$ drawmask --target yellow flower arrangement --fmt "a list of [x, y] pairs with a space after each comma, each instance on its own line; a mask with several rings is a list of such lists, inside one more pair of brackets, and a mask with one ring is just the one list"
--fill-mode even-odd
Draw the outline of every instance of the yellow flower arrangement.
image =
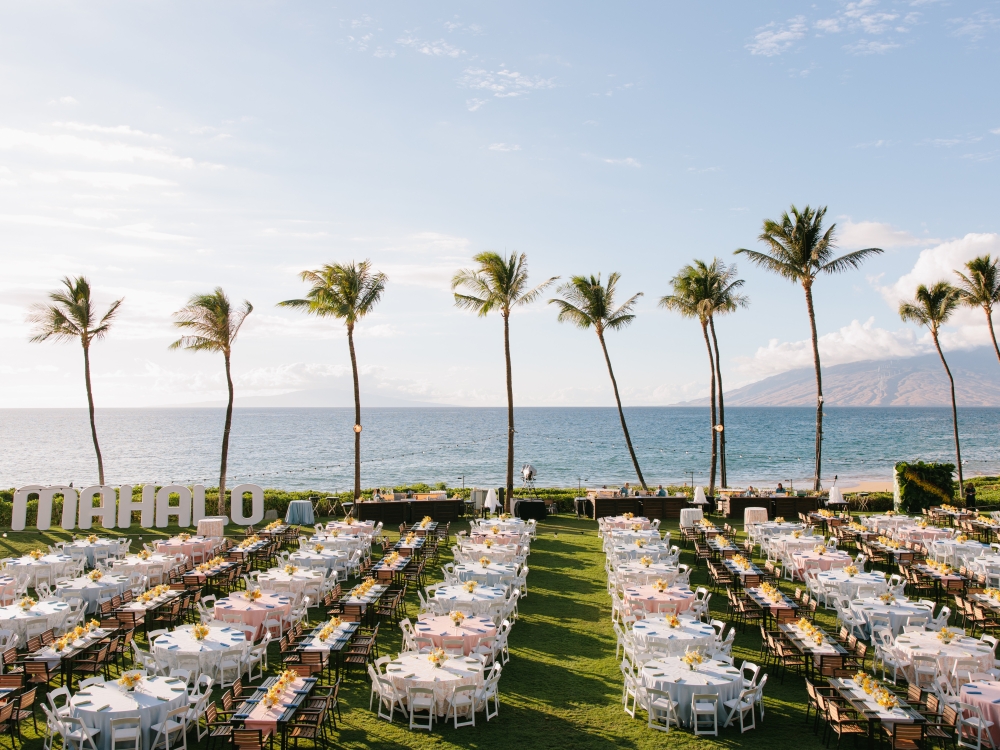
[[795, 539], [801, 538], [802, 534], [802, 530], [794, 530], [792, 533], [792, 537]]
[[92, 570], [88, 575], [89, 579], [94, 582], [100, 581], [104, 574], [99, 570]]
[[494, 525], [493, 527], [492, 525], [490, 531], [495, 535], [499, 533], [500, 532], [500, 528], [498, 526]]
[[280, 528], [283, 522], [276, 520], [264, 527], [266, 531], [271, 531], [275, 529]]
[[854, 565], [848, 565], [843, 570], [850, 578], [859, 574], [859, 569]]
[[491, 563], [490, 558], [484, 556], [479, 558], [478, 563], [483, 567], [488, 567]]
[[429, 516], [424, 516], [421, 522], [421, 528], [426, 528], [431, 524], [433, 519]]
[[665, 618], [667, 625], [671, 628], [675, 628], [679, 627], [680, 623], [679, 618], [675, 615], [669, 615]]
[[740, 555], [734, 555], [731, 559], [732, 563], [738, 568], [742, 570], [748, 570], [750, 566], [749, 562], [744, 556]]
[[241, 542], [237, 546], [238, 549], [247, 549], [255, 544], [260, 541], [260, 537], [255, 534], [246, 538]]
[[644, 555], [639, 559], [639, 563], [646, 568], [650, 567], [653, 561], [650, 557]]
[[193, 627], [191, 631], [192, 637], [196, 640], [200, 641], [205, 639], [210, 633], [210, 629], [206, 625], [198, 624]]
[[465, 618], [465, 614], [460, 611], [455, 610], [450, 612], [449, 612], [448, 616], [456, 627], [461, 626], [461, 625]]
[[88, 534], [87, 541], [91, 544], [95, 544], [98, 540], [98, 536], [94, 534], [90, 534], [89, 536]]
[[997, 521], [991, 517], [982, 515], [977, 516], [977, 521], [983, 524], [991, 526], [997, 526]]
[[885, 536], [880, 536], [876, 539], [879, 543], [888, 548], [895, 549], [899, 549], [901, 545], [899, 542]]
[[627, 512], [622, 514], [622, 518], [627, 521], [631, 520], [634, 518], [634, 514], [630, 512]]
[[434, 648], [428, 655], [428, 660], [432, 663], [434, 667], [440, 668], [448, 658], [446, 652], [441, 648]]
[[763, 582], [760, 587], [761, 590], [767, 600], [773, 603], [775, 603], [781, 600], [782, 596], [779, 590], [774, 585], [767, 582]]
[[361, 598], [367, 594], [375, 584], [374, 578], [366, 578], [363, 582], [357, 585], [352, 591], [352, 595], [357, 598]]
[[271, 708], [277, 704], [280, 699], [282, 691], [277, 685], [273, 685], [266, 693], [261, 702], [267, 708]]
[[316, 553], [320, 553], [324, 550], [324, 546], [322, 543], [318, 543], [314, 545], [313, 550]]
[[662, 592], [669, 588], [669, 584], [666, 580], [657, 578], [653, 584], [653, 588], [659, 592]]
[[834, 513], [828, 510], [822, 509], [818, 511], [818, 516], [825, 518], [834, 518]]
[[184, 532], [180, 532], [177, 537], [180, 541], [184, 542], [188, 541], [191, 537], [190, 533]]
[[688, 665], [691, 671], [695, 671], [699, 665], [703, 663], [704, 658], [699, 651], [687, 651], [682, 658], [683, 662]]
[[937, 634], [938, 641], [939, 639], [945, 645], [949, 644], [954, 637], [955, 637], [956, 633], [945, 627]]
[[777, 516], [774, 520], [774, 523], [779, 525], [785, 522], [785, 518], [781, 516]]
[[464, 590], [468, 593], [474, 593], [477, 586], [476, 580], [471, 580], [464, 583], [463, 586]]
[[261, 599], [263, 595], [261, 590], [257, 588], [247, 591], [245, 594], [246, 599], [251, 602], [255, 602]]
[[330, 619], [329, 623], [329, 627], [336, 628], [340, 627], [342, 621], [340, 617], [335, 616]]
[[76, 626], [72, 631], [75, 639], [81, 638], [86, 632], [84, 628], [80, 626]]
[[125, 672], [117, 681], [117, 683], [128, 691], [134, 690], [141, 682], [143, 678], [143, 673], [138, 671], [133, 671], [129, 672]]
[[965, 534], [960, 534], [955, 537], [955, 541], [960, 544], [965, 544], [968, 540], [968, 536]]
[[490, 549], [493, 545], [493, 541], [488, 538], [484, 540], [484, 544], [487, 549]]
[[888, 689], [880, 687], [873, 692], [873, 697], [878, 705], [888, 710], [892, 710], [898, 706], [898, 700], [894, 694]]
[[147, 560], [151, 558], [151, 554], [148, 550], [144, 549], [137, 552], [137, 558], [141, 560]]
[[29, 554], [34, 560], [38, 560], [44, 556], [44, 552], [40, 549], [37, 548], [30, 551]]
[[853, 521], [847, 526], [852, 530], [859, 532], [862, 532], [866, 531], [866, 527], [863, 524]]
[[293, 575], [298, 571], [298, 567], [294, 565], [290, 564], [286, 564], [283, 569], [283, 572], [287, 575]]
[[825, 545], [819, 544], [813, 547], [813, 552], [816, 554], [822, 556], [827, 552]]
[[351, 526], [355, 523], [355, 519], [351, 516], [346, 516], [344, 522], [347, 526]]
[[640, 548], [640, 549], [644, 547], [645, 545], [644, 541], [641, 539], [636, 539], [635, 542], [636, 547]]
[[100, 628], [100, 622], [95, 619], [91, 619], [86, 625], [86, 630], [89, 631], [95, 630]]
[[66, 635], [55, 640], [53, 647], [56, 653], [58, 653], [64, 650], [68, 647], [70, 641]]
[[632, 524], [631, 529], [634, 532], [638, 532], [642, 530], [642, 525], [639, 523], [636, 523]]
[[19, 602], [19, 606], [25, 611], [32, 609], [37, 603], [35, 599], [31, 597], [25, 596]]
[[924, 529], [928, 528], [928, 522], [925, 520], [918, 520], [915, 525], [919, 528]]
[[512, 517], [510, 513], [502, 513], [497, 517], [502, 521], [506, 521], [511, 519]]
[[383, 558], [383, 562], [388, 565], [394, 565], [400, 558], [398, 552], [394, 551], [387, 555]]
[[1000, 600], [1000, 589], [991, 588], [987, 588], [984, 592], [985, 595], [995, 600]]
[[895, 603], [895, 598], [893, 594], [888, 592], [881, 594], [878, 598], [883, 604], [890, 605]]
[[889, 516], [891, 516], [890, 517], [895, 515], [895, 511], [893, 510], [887, 510], [884, 515]]

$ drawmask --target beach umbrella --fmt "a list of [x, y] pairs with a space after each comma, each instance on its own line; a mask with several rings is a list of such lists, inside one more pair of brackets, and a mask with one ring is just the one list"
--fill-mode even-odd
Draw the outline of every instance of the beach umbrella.
[[490, 488], [487, 493], [485, 502], [485, 506], [490, 512], [494, 512], [499, 506], [495, 489]]
[[705, 492], [703, 486], [697, 486], [695, 490], [693, 503], [700, 505], [708, 505], [709, 504], [706, 498]]
[[839, 487], [833, 486], [830, 491], [829, 499], [826, 505], [843, 505], [847, 504], [843, 498], [842, 493]]

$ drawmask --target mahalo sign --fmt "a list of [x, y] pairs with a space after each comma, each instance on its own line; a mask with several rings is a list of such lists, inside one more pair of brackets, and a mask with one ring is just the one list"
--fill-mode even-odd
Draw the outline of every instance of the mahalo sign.
[[[134, 511], [140, 514], [140, 525], [144, 527], [167, 527], [172, 517], [180, 527], [190, 526], [205, 517], [205, 488], [202, 484], [189, 487], [181, 485], [141, 486], [141, 501], [133, 500], [133, 485], [123, 485], [117, 488], [110, 486], [93, 486], [80, 490], [60, 485], [29, 485], [16, 490], [13, 497], [12, 530], [25, 530], [28, 500], [33, 496], [38, 500], [36, 529], [43, 531], [51, 529], [53, 498], [58, 495], [63, 496], [63, 506], [60, 526], [64, 529], [89, 529], [96, 518], [104, 528], [130, 528]], [[242, 484], [232, 488], [232, 522], [239, 525], [251, 525], [260, 522], [264, 516], [264, 490], [257, 485]], [[243, 499], [248, 493], [252, 499], [250, 516], [243, 516]]]

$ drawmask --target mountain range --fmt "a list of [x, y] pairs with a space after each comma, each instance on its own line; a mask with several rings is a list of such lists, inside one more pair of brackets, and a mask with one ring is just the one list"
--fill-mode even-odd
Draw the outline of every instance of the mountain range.
[[[888, 360], [872, 360], [822, 367], [824, 403], [829, 406], [950, 406], [950, 396], [947, 377], [937, 353], [908, 358]], [[981, 347], [971, 350], [945, 352], [955, 381], [956, 399], [959, 406], [1000, 407], [1000, 364], [992, 347]], [[725, 393], [725, 406], [815, 406], [816, 392], [814, 369], [810, 367], [785, 372]], [[675, 405], [705, 406], [710, 402], [706, 398]]]

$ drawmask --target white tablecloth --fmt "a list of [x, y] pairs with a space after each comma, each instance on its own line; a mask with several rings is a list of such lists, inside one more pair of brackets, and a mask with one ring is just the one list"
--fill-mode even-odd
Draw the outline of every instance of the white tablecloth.
[[866, 573], [860, 573], [854, 576], [850, 576], [841, 569], [826, 571], [818, 574], [818, 578], [828, 590], [832, 590], [851, 599], [856, 598], [860, 586], [874, 586], [876, 596], [883, 594], [887, 591], [887, 582], [884, 574], [876, 572]]
[[322, 582], [325, 577], [323, 572], [311, 569], [300, 568], [294, 573], [290, 575], [277, 568], [260, 574], [257, 580], [263, 590], [301, 592], [308, 588], [314, 587]]
[[127, 575], [136, 572], [146, 576], [157, 566], [161, 567], [164, 575], [169, 574], [170, 570], [178, 563], [173, 556], [159, 553], [155, 553], [145, 560], [132, 553], [113, 565], [114, 572]]
[[938, 666], [945, 674], [950, 675], [958, 659], [976, 659], [981, 667], [977, 671], [985, 672], [993, 667], [993, 651], [988, 645], [970, 637], [953, 638], [948, 645], [939, 640], [937, 632], [913, 632], [900, 635], [896, 638], [895, 647], [908, 658], [918, 655], [936, 655]]
[[197, 532], [199, 536], [210, 538], [220, 538], [224, 536], [224, 529], [227, 519], [223, 517], [207, 517], [198, 521]]
[[95, 561], [95, 550], [99, 549], [106, 550], [110, 553], [118, 548], [118, 542], [105, 539], [98, 539], [94, 544], [84, 539], [66, 543], [64, 547], [65, 552], [70, 556], [83, 554], [86, 558], [88, 567], [94, 567]]
[[456, 576], [462, 581], [474, 580], [483, 585], [489, 586], [506, 585], [512, 583], [516, 575], [516, 565], [509, 563], [491, 563], [485, 567], [477, 562], [475, 563], [460, 563], [455, 566]]
[[55, 595], [64, 599], [76, 597], [83, 599], [88, 613], [98, 613], [100, 599], [111, 597], [122, 593], [129, 586], [129, 576], [106, 574], [98, 581], [92, 581], [86, 574], [67, 583], [59, 585], [55, 590]]
[[70, 609], [68, 602], [57, 599], [49, 599], [37, 603], [32, 609], [25, 611], [17, 604], [0, 607], [0, 628], [15, 631], [20, 637], [19, 645], [23, 647], [27, 639], [27, 623], [45, 622], [46, 628], [59, 628]]
[[860, 602], [852, 602], [852, 609], [862, 615], [866, 622], [870, 624], [870, 618], [872, 614], [889, 615], [890, 625], [894, 635], [899, 634], [906, 624], [908, 617], [916, 615], [930, 615], [928, 608], [914, 604], [898, 600], [893, 604], [887, 605], [878, 599], [865, 599]]
[[6, 572], [11, 575], [21, 577], [27, 574], [29, 578], [29, 587], [34, 587], [36, 583], [36, 574], [44, 571], [48, 576], [48, 582], [53, 586], [56, 578], [65, 575], [67, 567], [73, 560], [69, 555], [58, 555], [46, 554], [37, 561], [29, 555], [5, 560]]
[[305, 568], [321, 568], [327, 570], [337, 567], [337, 563], [346, 561], [348, 557], [348, 553], [344, 551], [324, 546], [323, 550], [317, 553], [310, 547], [304, 551], [302, 550], [292, 553], [289, 558], [291, 563]]
[[636, 581], [641, 584], [653, 583], [658, 579], [667, 581], [668, 585], [672, 586], [678, 574], [678, 567], [664, 563], [652, 563], [648, 567], [633, 559], [618, 566], [617, 570], [620, 576], [624, 576], [629, 581]]
[[113, 681], [101, 686], [93, 685], [73, 695], [70, 701], [79, 716], [87, 726], [101, 729], [95, 740], [98, 750], [108, 750], [111, 746], [111, 723], [113, 719], [139, 717], [143, 748], [148, 748], [156, 735], [150, 731], [151, 725], [164, 721], [170, 711], [188, 705], [188, 694], [183, 681], [154, 676], [145, 678], [133, 692], [126, 692]]
[[208, 635], [203, 641], [196, 640], [191, 633], [192, 626], [185, 625], [155, 639], [152, 650], [157, 663], [169, 669], [176, 667], [213, 674], [222, 653], [241, 652], [245, 649], [247, 642], [243, 630], [235, 628], [212, 626]]
[[752, 524], [757, 524], [766, 523], [768, 519], [768, 512], [766, 508], [762, 507], [746, 507], [744, 510], [744, 526]]
[[490, 549], [483, 544], [476, 544], [464, 543], [461, 548], [463, 553], [470, 559], [477, 560], [481, 557], [485, 556], [494, 562], [513, 562], [518, 553], [518, 548], [513, 545], [493, 545]]
[[682, 724], [690, 727], [692, 714], [691, 707], [692, 696], [696, 694], [719, 694], [718, 717], [720, 729], [726, 715], [724, 702], [737, 698], [742, 688], [742, 677], [739, 670], [724, 662], [706, 662], [693, 671], [678, 656], [649, 661], [641, 669], [640, 676], [643, 686], [668, 692], [673, 700], [679, 702], [678, 711]]
[[505, 590], [501, 587], [490, 587], [478, 586], [473, 593], [469, 593], [462, 585], [443, 586], [436, 590], [431, 601], [443, 613], [455, 610], [478, 616], [487, 616], [505, 601]]
[[680, 527], [690, 527], [694, 525], [696, 521], [703, 519], [703, 512], [701, 508], [682, 508], [680, 512]]
[[468, 657], [457, 657], [449, 659], [440, 667], [435, 667], [428, 659], [427, 654], [404, 654], [386, 665], [386, 676], [402, 696], [406, 695], [407, 686], [430, 688], [435, 694], [437, 714], [441, 716], [445, 715], [449, 703], [456, 687], [463, 685], [475, 685], [480, 688], [483, 683], [483, 675], [479, 661]]
[[715, 642], [716, 631], [711, 624], [704, 623], [687, 616], [679, 617], [679, 627], [671, 628], [664, 617], [651, 616], [635, 623], [633, 627], [633, 636], [638, 643], [651, 650], [659, 651], [671, 655], [683, 655], [687, 650], [710, 649]]

